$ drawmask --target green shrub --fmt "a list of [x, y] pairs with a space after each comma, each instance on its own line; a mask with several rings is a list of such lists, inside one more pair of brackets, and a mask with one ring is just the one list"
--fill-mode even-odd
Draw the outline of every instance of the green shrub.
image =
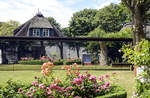
[[64, 61], [60, 59], [59, 59], [55, 61], [53, 61], [54, 66], [55, 65], [63, 65], [64, 63]]
[[150, 90], [147, 90], [143, 92], [140, 97], [143, 98], [150, 98]]
[[48, 61], [40, 60], [25, 60], [27, 61], [23, 60], [21, 60], [17, 63], [27, 65], [41, 65], [46, 62]]
[[111, 92], [110, 93], [103, 95], [105, 96], [99, 96], [95, 98], [127, 98], [127, 92], [122, 88], [118, 86], [113, 86]]
[[20, 81], [15, 82], [11, 80], [8, 80], [6, 85], [0, 88], [0, 98], [18, 98], [16, 97], [20, 98], [23, 97], [19, 94], [18, 89], [20, 88], [27, 89], [32, 85], [26, 85], [24, 84]]
[[99, 63], [98, 58], [92, 58], [92, 64], [98, 64]]

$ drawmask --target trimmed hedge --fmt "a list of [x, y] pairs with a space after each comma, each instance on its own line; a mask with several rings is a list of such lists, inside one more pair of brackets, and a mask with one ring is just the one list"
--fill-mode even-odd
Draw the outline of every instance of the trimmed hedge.
[[114, 86], [114, 87], [111, 92], [112, 93], [109, 93], [103, 96], [99, 96], [95, 98], [127, 98], [127, 92], [122, 88], [118, 86]]
[[21, 64], [30, 65], [41, 65], [46, 62], [48, 61], [38, 60], [21, 60], [17, 63]]
[[64, 65], [64, 61], [60, 59], [58, 60], [53, 62], [54, 65]]

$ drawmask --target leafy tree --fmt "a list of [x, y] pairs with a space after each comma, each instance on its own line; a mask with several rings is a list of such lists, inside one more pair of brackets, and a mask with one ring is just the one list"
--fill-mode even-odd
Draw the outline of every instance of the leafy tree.
[[[97, 44], [100, 48], [99, 47], [100, 51], [101, 59], [100, 61], [101, 65], [108, 65], [108, 54], [113, 60], [117, 59], [113, 57], [116, 57], [116, 53], [118, 53], [118, 49], [116, 48], [119, 48], [120, 49], [122, 45], [122, 43], [112, 43], [111, 41], [111, 45], [109, 42], [109, 44], [103, 41], [102, 42], [96, 43], [90, 43], [88, 47], [90, 50], [93, 50], [92, 52], [94, 52], [99, 53], [97, 49], [96, 51], [94, 50], [95, 49], [97, 46]], [[101, 27], [99, 27], [89, 33], [88, 36], [91, 37], [106, 38], [131, 38], [132, 36], [131, 28], [125, 28], [119, 32], [115, 33], [111, 32], [113, 33], [107, 33], [103, 30], [99, 28]], [[116, 46], [115, 49], [114, 51], [113, 49], [113, 54], [111, 50], [109, 53], [108, 48], [108, 46], [110, 51], [110, 47], [112, 50], [112, 47]], [[95, 47], [94, 48], [92, 47], [89, 46], [92, 44], [94, 45], [91, 45]], [[110, 54], [112, 55], [109, 55]]]
[[140, 42], [142, 38], [145, 38], [144, 30], [144, 26], [146, 23], [149, 16], [148, 14], [150, 7], [150, 0], [121, 0], [124, 5], [130, 10], [132, 18], [133, 30], [133, 36], [134, 44], [136, 44]]
[[7, 22], [3, 22], [0, 27], [0, 36], [13, 36], [13, 33], [14, 29], [15, 29], [19, 26], [19, 22], [11, 20]]
[[122, 8], [121, 5], [115, 4], [110, 4], [110, 5], [103, 8], [99, 10], [95, 17], [95, 21], [94, 19], [93, 23], [98, 26], [106, 32], [117, 32], [121, 30], [119, 29], [121, 29], [123, 25], [121, 24], [123, 24], [127, 21], [129, 16], [127, 12], [126, 14], [126, 11], [120, 9]]
[[97, 12], [97, 10], [93, 9], [85, 9], [79, 12], [74, 13], [72, 18], [71, 19], [69, 26], [69, 30], [71, 34], [73, 37], [78, 36], [84, 36], [88, 34], [88, 32], [92, 31], [92, 29], [93, 31], [95, 27], [92, 22], [93, 21], [95, 16]]
[[[107, 48], [106, 43], [102, 41], [103, 42], [99, 42], [100, 48], [100, 56], [101, 54], [100, 64], [104, 66], [104, 65], [108, 65], [108, 59], [107, 52]], [[101, 37], [105, 36], [106, 32], [104, 30], [97, 28], [96, 29], [91, 32], [90, 32], [88, 36], [91, 37]]]
[[52, 17], [47, 17], [48, 21], [59, 30], [61, 30], [61, 27], [59, 23]]

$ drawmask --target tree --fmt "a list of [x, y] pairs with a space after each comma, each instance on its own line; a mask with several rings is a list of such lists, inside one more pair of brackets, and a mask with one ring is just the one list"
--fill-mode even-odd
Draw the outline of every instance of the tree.
[[[100, 48], [100, 53], [101, 57], [100, 62], [101, 65], [106, 66], [108, 65], [108, 59], [107, 52], [107, 48], [106, 43], [102, 41], [103, 42], [99, 42]], [[88, 36], [91, 37], [99, 37], [99, 38], [104, 36], [106, 33], [104, 30], [97, 28], [96, 29], [91, 32], [90, 32]]]
[[98, 11], [95, 17], [95, 20], [93, 20], [93, 23], [98, 26], [106, 32], [106, 33], [111, 32], [116, 32], [120, 31], [123, 25], [128, 19], [129, 16], [128, 13], [125, 12], [127, 11], [121, 10], [121, 5], [115, 4], [110, 4], [110, 5], [103, 8]]
[[0, 30], [0, 36], [13, 36], [13, 32], [15, 28], [16, 29], [19, 25], [19, 22], [13, 20], [9, 20], [11, 21], [1, 23]]
[[[121, 32], [112, 33], [114, 32], [110, 33], [107, 33], [103, 30], [99, 28], [101, 27], [99, 27], [89, 33], [88, 36], [91, 37], [106, 38], [131, 38], [132, 35], [131, 28], [126, 28], [120, 31]], [[108, 65], [108, 52], [107, 43], [103, 41], [102, 42], [96, 43], [95, 44], [95, 45], [99, 45], [100, 49], [100, 53], [101, 57], [100, 62], [101, 65]], [[113, 43], [113, 45], [116, 44], [116, 45], [120, 45], [120, 42], [119, 44], [117, 43]], [[96, 54], [97, 52], [99, 50], [96, 50]], [[114, 50], [112, 54], [111, 52], [111, 56], [114, 52]], [[113, 46], [112, 46], [110, 47], [115, 47]], [[118, 52], [118, 51], [119, 50], [115, 51]], [[90, 46], [89, 48], [91, 48]], [[121, 48], [120, 46], [119, 48]], [[116, 50], [116, 47], [115, 48]]]
[[86, 36], [88, 33], [89, 32], [93, 30], [94, 30], [95, 27], [92, 22], [93, 21], [95, 16], [97, 12], [97, 10], [93, 9], [85, 9], [79, 12], [74, 13], [72, 18], [71, 19], [69, 26], [69, 30], [71, 34], [73, 37], [78, 36]]
[[147, 18], [149, 17], [148, 12], [150, 8], [150, 0], [122, 0], [122, 3], [130, 10], [132, 17], [132, 22], [133, 28], [132, 26], [133, 30], [133, 39], [134, 45], [140, 42], [142, 38], [145, 38], [144, 29], [144, 25], [146, 25]]
[[59, 23], [52, 17], [47, 17], [48, 21], [59, 30], [61, 30], [61, 27]]

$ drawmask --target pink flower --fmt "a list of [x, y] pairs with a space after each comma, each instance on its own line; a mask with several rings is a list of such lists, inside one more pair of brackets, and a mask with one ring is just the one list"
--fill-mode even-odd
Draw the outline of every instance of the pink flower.
[[72, 87], [69, 86], [64, 90], [68, 90], [66, 91], [71, 90], [72, 90]]
[[72, 81], [72, 83], [77, 84], [82, 84], [82, 79], [80, 78], [74, 78], [73, 80], [75, 81]]
[[97, 88], [95, 92], [97, 93], [101, 90], [98, 89]]
[[104, 89], [108, 89], [110, 85], [110, 83], [109, 82], [105, 82]]
[[111, 76], [107, 74], [106, 73], [105, 77], [108, 78]]
[[21, 88], [18, 89], [19, 93], [23, 94], [21, 93], [23, 93], [23, 89]]
[[33, 95], [31, 94], [28, 96], [31, 98], [33, 98]]
[[116, 72], [112, 72], [112, 74], [116, 74]]
[[74, 96], [76, 97], [72, 97], [75, 98], [81, 98], [78, 96]]
[[102, 76], [101, 75], [99, 79], [102, 81], [104, 81], [104, 77]]
[[48, 95], [51, 95], [52, 93], [51, 89], [50, 91], [47, 92]]
[[33, 91], [32, 89], [33, 93], [36, 93], [36, 90], [34, 88]]
[[87, 70], [83, 72], [87, 74], [89, 72]]
[[49, 88], [52, 89], [56, 89], [57, 88], [56, 84], [51, 84]]
[[45, 86], [45, 84], [43, 83], [39, 85], [40, 89], [43, 89]]
[[86, 78], [86, 76], [81, 74], [80, 73], [79, 78], [84, 79]]
[[96, 76], [90, 76], [89, 79], [90, 80], [93, 82], [96, 82]]
[[33, 89], [31, 86], [30, 90], [32, 91]]
[[36, 82], [32, 82], [33, 87], [34, 86], [38, 86], [38, 81], [34, 81]]
[[90, 74], [85, 75], [88, 77], [89, 77], [92, 75]]

